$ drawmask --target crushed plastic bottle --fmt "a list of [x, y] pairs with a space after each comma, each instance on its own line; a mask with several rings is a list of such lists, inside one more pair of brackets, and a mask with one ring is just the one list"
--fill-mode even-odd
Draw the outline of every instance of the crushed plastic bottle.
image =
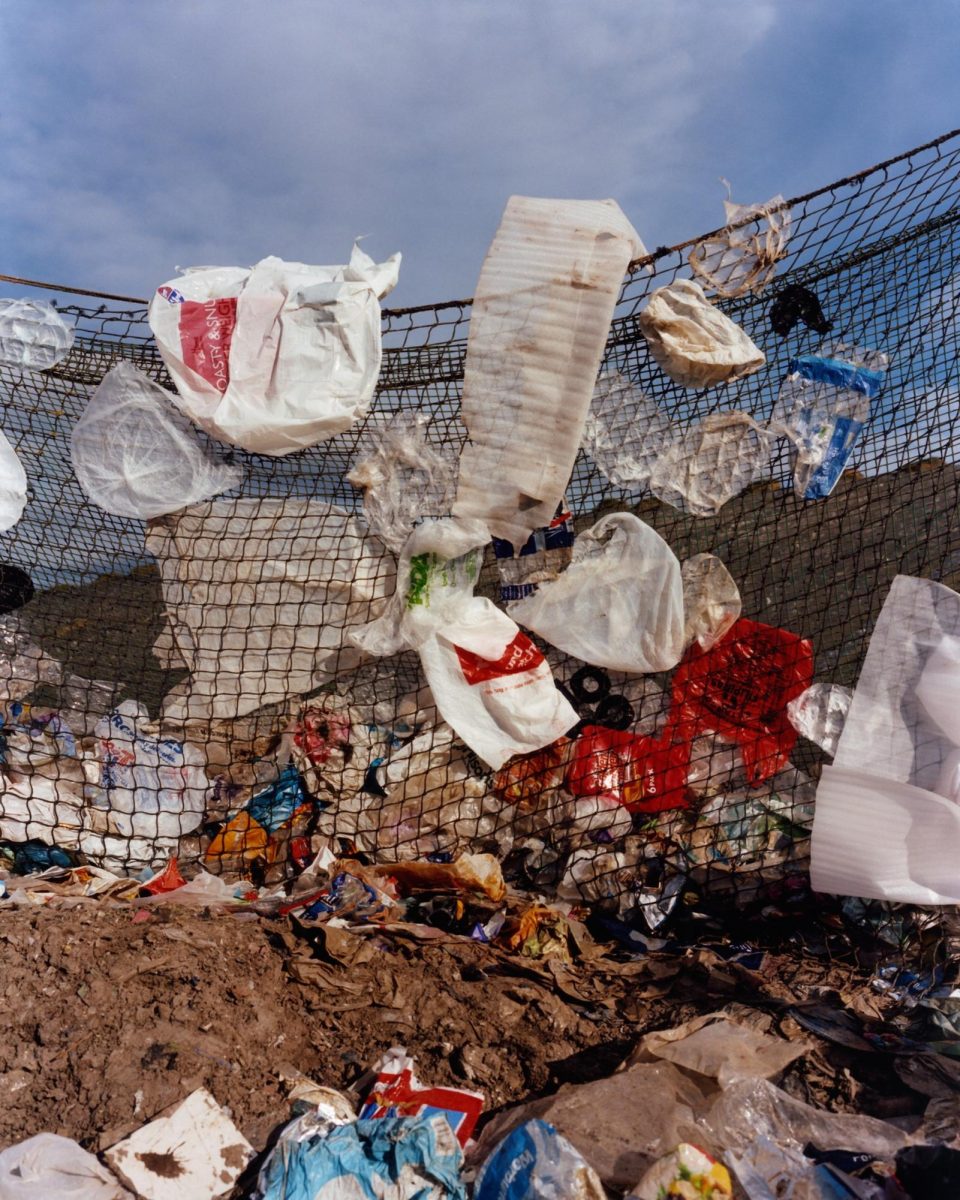
[[802, 356], [791, 361], [771, 418], [771, 429], [789, 438], [797, 451], [793, 483], [796, 493], [804, 499], [824, 498], [832, 492], [848, 462], [861, 429], [870, 417], [872, 401], [880, 394], [888, 364], [888, 357], [882, 352], [839, 343], [822, 345], [818, 354]]
[[35, 370], [47, 369], [57, 364], [68, 354], [74, 342], [75, 330], [57, 311], [52, 305], [46, 302], [3, 298], [0, 302], [0, 362]]
[[838, 685], [823, 683], [815, 683], [787, 705], [787, 714], [790, 722], [800, 735], [813, 742], [831, 756], [835, 755], [837, 746], [853, 696], [851, 689]]

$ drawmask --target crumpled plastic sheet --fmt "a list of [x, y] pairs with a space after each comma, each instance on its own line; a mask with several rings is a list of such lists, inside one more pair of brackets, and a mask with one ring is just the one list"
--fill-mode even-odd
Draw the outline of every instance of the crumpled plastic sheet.
[[733, 577], [719, 558], [709, 553], [702, 553], [685, 560], [681, 567], [685, 621], [685, 645], [697, 641], [702, 650], [708, 650], [724, 636], [741, 615], [742, 604], [739, 589]]
[[700, 241], [690, 251], [689, 260], [692, 268], [705, 285], [725, 297], [735, 297], [750, 292], [759, 294], [775, 274], [777, 261], [785, 254], [791, 231], [791, 213], [782, 196], [778, 194], [766, 202], [749, 205], [737, 205], [730, 200], [728, 183], [728, 199], [724, 201], [726, 221], [724, 230]]
[[74, 343], [75, 329], [50, 303], [40, 301], [2, 298], [0, 302], [0, 362], [35, 370], [49, 369], [66, 357]]
[[430, 418], [424, 413], [402, 412], [394, 415], [387, 426], [372, 428], [368, 422], [366, 437], [346, 480], [363, 491], [363, 514], [367, 528], [398, 556], [415, 524], [424, 517], [438, 517], [449, 513], [456, 484], [457, 464], [455, 459], [429, 443], [426, 436]]
[[799, 734], [818, 745], [826, 753], [834, 757], [853, 697], [852, 690], [843, 686], [820, 682], [812, 685], [787, 705], [787, 714], [790, 721]]
[[99, 1160], [71, 1139], [45, 1131], [0, 1151], [0, 1200], [95, 1200], [133, 1200], [133, 1196]]

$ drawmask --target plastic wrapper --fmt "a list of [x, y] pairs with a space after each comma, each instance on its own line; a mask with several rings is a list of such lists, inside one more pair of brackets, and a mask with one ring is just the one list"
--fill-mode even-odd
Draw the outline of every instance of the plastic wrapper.
[[460, 891], [481, 893], [494, 902], [504, 900], [506, 890], [499, 862], [493, 855], [484, 853], [464, 855], [450, 863], [412, 862], [390, 864], [380, 863], [366, 869], [366, 875], [375, 880], [391, 880], [402, 896], [421, 891]]
[[109, 513], [145, 520], [183, 508], [238, 486], [243, 478], [240, 468], [217, 461], [203, 450], [188, 419], [175, 406], [171, 395], [131, 364], [122, 361], [110, 369], [97, 388], [71, 434], [70, 452], [74, 471], [86, 496]]
[[672, 703], [668, 728], [675, 739], [688, 743], [705, 730], [712, 730], [740, 746], [748, 782], [754, 787], [786, 765], [796, 740], [796, 732], [787, 718], [786, 705], [810, 685], [813, 672], [813, 655], [811, 643], [787, 631], [740, 618], [709, 651], [692, 645], [672, 679]]
[[369, 1200], [466, 1200], [466, 1193], [460, 1178], [463, 1155], [444, 1115], [435, 1114], [405, 1118], [362, 1120], [335, 1126], [323, 1125], [310, 1135], [296, 1139], [282, 1137], [261, 1171], [258, 1184], [260, 1200], [317, 1200], [318, 1196], [335, 1200]]
[[366, 536], [354, 517], [332, 505], [307, 499], [244, 499], [207, 502], [157, 520], [148, 530], [147, 547], [159, 563], [166, 625], [154, 646], [154, 654], [167, 669], [186, 668], [191, 677], [167, 694], [162, 705], [165, 720], [232, 718], [313, 690], [359, 662], [361, 655], [346, 639], [345, 631], [379, 616], [394, 590], [395, 572], [392, 558], [377, 540]]
[[684, 561], [681, 568], [685, 622], [684, 638], [687, 645], [695, 640], [702, 650], [708, 650], [725, 635], [741, 614], [741, 598], [737, 584], [720, 559], [704, 552]]
[[498, 771], [493, 780], [493, 790], [498, 799], [516, 806], [520, 812], [531, 812], [545, 807], [563, 785], [572, 743], [567, 738], [562, 738], [553, 744], [533, 753], [513, 758]]
[[785, 253], [791, 230], [791, 213], [782, 196], [778, 194], [763, 204], [738, 205], [727, 199], [724, 203], [726, 221], [725, 228], [717, 234], [700, 240], [690, 252], [689, 261], [696, 275], [709, 287], [726, 297], [736, 297], [749, 292], [760, 293], [775, 274], [777, 262]]
[[689, 747], [682, 743], [595, 726], [585, 726], [574, 745], [565, 780], [567, 788], [576, 797], [609, 796], [632, 812], [655, 813], [687, 805], [686, 780], [689, 763]]
[[473, 1192], [474, 1200], [605, 1200], [605, 1193], [597, 1175], [573, 1145], [546, 1121], [534, 1119], [519, 1126], [500, 1142], [485, 1160], [476, 1177]]
[[425, 433], [429, 420], [423, 413], [400, 412], [385, 427], [368, 432], [367, 439], [347, 477], [348, 482], [363, 491], [363, 514], [367, 526], [394, 554], [399, 554], [418, 520], [426, 516], [444, 516], [452, 504], [456, 480], [456, 461], [429, 444]]
[[798, 733], [816, 744], [829, 755], [834, 756], [852, 699], [853, 694], [850, 689], [839, 685], [823, 683], [814, 683], [799, 696], [790, 702], [787, 707], [788, 718]]
[[771, 429], [788, 436], [795, 449], [794, 490], [803, 499], [824, 498], [831, 493], [849, 460], [862, 427], [869, 420], [872, 402], [880, 395], [888, 362], [887, 356], [879, 351], [839, 343], [822, 345], [817, 355], [805, 355], [791, 361], [771, 418]]
[[917, 904], [955, 904], [960, 902], [960, 881], [956, 869], [960, 848], [960, 790], [957, 786], [960, 740], [960, 596], [948, 587], [926, 580], [897, 575], [892, 584], [873, 633], [832, 764], [822, 769], [811, 848], [811, 881], [816, 891]]
[[572, 559], [575, 539], [572, 516], [562, 503], [555, 517], [547, 528], [535, 530], [516, 554], [511, 543], [497, 537], [492, 541], [500, 579], [498, 593], [501, 604], [523, 599], [536, 591], [539, 584], [557, 579]]
[[711, 1157], [697, 1147], [686, 1143], [682, 1143], [677, 1149], [654, 1164], [630, 1194], [627, 1200], [716, 1200], [731, 1200], [733, 1193], [732, 1181], [726, 1166]]
[[[299, 770], [291, 765], [283, 770], [276, 781], [254, 795], [240, 811], [231, 817], [212, 839], [204, 855], [204, 861], [210, 870], [216, 873], [234, 873], [245, 875], [259, 861], [268, 866], [279, 861], [298, 815], [303, 814], [308, 818], [314, 813], [314, 803], [304, 790]], [[276, 836], [282, 832], [288, 837]]]
[[542, 584], [534, 594], [510, 606], [509, 615], [559, 649], [590, 664], [627, 672], [647, 673], [670, 669], [678, 662], [683, 650], [684, 616], [680, 563], [667, 544], [656, 532], [630, 513], [613, 513], [601, 519], [594, 527], [579, 535], [573, 551], [573, 562], [555, 582]]
[[561, 500], [573, 468], [615, 307], [628, 263], [646, 252], [637, 234], [614, 201], [569, 201], [513, 196], [509, 201], [484, 262], [472, 306], [461, 410], [470, 438], [462, 453], [455, 516], [482, 520], [493, 535], [521, 547], [534, 530], [548, 525]]
[[707, 300], [701, 287], [693, 280], [681, 279], [653, 292], [638, 320], [651, 354], [669, 377], [686, 388], [703, 388], [732, 381], [757, 371], [766, 361], [763, 353], [733, 321]]
[[404, 647], [416, 648], [439, 713], [478, 756], [496, 770], [512, 756], [547, 746], [576, 723], [576, 714], [554, 685], [552, 673], [542, 653], [511, 619], [487, 599], [472, 594], [479, 575], [480, 549], [487, 539], [485, 527], [477, 521], [443, 520], [421, 524], [412, 534], [399, 560], [396, 597], [382, 619], [351, 635], [355, 644], [375, 654], [391, 654]]
[[149, 322], [164, 360], [176, 385], [182, 410], [216, 439], [258, 454], [283, 455], [306, 448], [343, 432], [368, 411], [382, 361], [379, 300], [395, 287], [399, 272], [399, 254], [378, 265], [355, 245], [348, 266], [311, 266], [268, 257], [250, 269], [225, 267], [196, 268], [158, 288], [149, 306]]
[[424, 1115], [443, 1114], [461, 1147], [466, 1147], [483, 1107], [483, 1094], [447, 1087], [424, 1087], [414, 1074], [414, 1060], [400, 1047], [390, 1049], [376, 1065], [377, 1076], [359, 1112], [359, 1120], [419, 1117]]
[[2, 298], [0, 302], [0, 362], [33, 370], [44, 370], [54, 366], [67, 356], [74, 343], [75, 329], [51, 304], [40, 301]]
[[27, 477], [22, 464], [13, 447], [0, 430], [0, 533], [5, 532], [15, 526], [21, 517], [27, 502]]
[[122, 1187], [116, 1177], [91, 1154], [72, 1140], [52, 1133], [42, 1133], [0, 1151], [0, 1200], [85, 1200], [133, 1200], [132, 1194]]

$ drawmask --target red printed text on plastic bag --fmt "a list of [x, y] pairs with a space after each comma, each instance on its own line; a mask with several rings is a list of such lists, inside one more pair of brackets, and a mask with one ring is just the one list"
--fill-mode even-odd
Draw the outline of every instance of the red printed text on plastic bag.
[[507, 676], [524, 673], [537, 667], [545, 661], [543, 655], [526, 634], [518, 631], [517, 635], [509, 644], [499, 659], [495, 660], [486, 659], [459, 646], [454, 645], [464, 677], [468, 684], [475, 685]]
[[180, 307], [179, 327], [182, 359], [185, 364], [223, 394], [229, 385], [229, 354], [234, 329], [236, 324], [237, 297], [225, 297], [202, 302], [185, 300]]

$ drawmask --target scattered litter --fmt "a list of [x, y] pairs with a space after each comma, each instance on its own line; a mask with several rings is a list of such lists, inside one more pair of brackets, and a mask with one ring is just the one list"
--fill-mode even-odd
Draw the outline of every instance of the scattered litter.
[[376, 864], [366, 869], [372, 876], [392, 879], [403, 893], [419, 890], [432, 891], [479, 891], [494, 901], [502, 900], [506, 892], [499, 861], [491, 854], [479, 853], [462, 856], [452, 863], [413, 862]]
[[788, 436], [796, 451], [794, 490], [802, 499], [822, 499], [832, 492], [849, 460], [862, 427], [869, 420], [872, 402], [881, 392], [888, 363], [887, 356], [879, 351], [839, 343], [822, 345], [818, 354], [799, 357], [790, 363], [771, 418], [771, 430]]
[[509, 606], [509, 615], [559, 649], [591, 665], [628, 672], [645, 673], [671, 669], [679, 661], [684, 645], [684, 616], [680, 564], [666, 542], [654, 530], [630, 513], [613, 513], [601, 519], [595, 526], [579, 535], [573, 551], [573, 562], [556, 581], [542, 584], [534, 594]]
[[535, 530], [516, 554], [511, 543], [499, 538], [492, 539], [500, 580], [498, 592], [501, 604], [523, 599], [535, 592], [539, 584], [557, 579], [573, 558], [574, 532], [572, 517], [562, 501], [556, 515], [547, 528]]
[[393, 416], [389, 424], [370, 431], [346, 480], [363, 491], [363, 514], [367, 527], [394, 553], [399, 554], [418, 520], [426, 516], [437, 517], [447, 515], [452, 504], [456, 478], [456, 463], [452, 458], [431, 445], [426, 436], [429, 418], [423, 413], [401, 412]]
[[482, 268], [472, 305], [461, 409], [470, 439], [463, 452], [454, 515], [484, 521], [492, 535], [522, 547], [534, 530], [548, 525], [561, 501], [573, 468], [615, 306], [628, 263], [646, 252], [637, 234], [614, 201], [566, 201], [513, 196], [509, 201]]
[[424, 1087], [414, 1075], [414, 1061], [401, 1047], [394, 1047], [385, 1054], [375, 1066], [376, 1077], [359, 1112], [359, 1120], [420, 1117], [440, 1114], [445, 1117], [461, 1147], [466, 1147], [483, 1107], [483, 1096], [479, 1093], [446, 1087]]
[[681, 279], [653, 292], [639, 318], [640, 329], [655, 360], [673, 381], [687, 388], [705, 388], [735, 380], [759, 370], [766, 361], [763, 353], [733, 321], [707, 300], [701, 287], [693, 280]]
[[630, 1194], [628, 1200], [726, 1200], [733, 1196], [733, 1187], [729, 1172], [726, 1167], [695, 1146], [683, 1142], [677, 1149], [654, 1164]]
[[825, 319], [819, 299], [813, 291], [799, 284], [789, 284], [778, 292], [769, 309], [769, 319], [773, 331], [781, 337], [787, 337], [800, 320], [808, 328], [821, 335], [825, 335], [832, 327], [832, 322]]
[[681, 568], [685, 621], [684, 644], [689, 645], [695, 640], [702, 650], [708, 650], [725, 635], [740, 616], [742, 605], [740, 593], [735, 581], [720, 559], [704, 552], [684, 561]]
[[381, 365], [381, 322], [379, 302], [398, 282], [400, 254], [378, 265], [355, 244], [348, 266], [310, 266], [269, 256], [250, 269], [235, 267], [196, 268], [158, 288], [149, 306], [149, 321], [163, 359], [178, 389], [182, 411], [215, 438], [257, 454], [284, 455], [310, 447], [350, 428], [368, 410]]
[[181, 1200], [189, 1196], [216, 1197], [230, 1193], [255, 1151], [207, 1090], [200, 1088], [183, 1101], [105, 1152], [104, 1157], [120, 1179], [146, 1200]]
[[704, 284], [725, 297], [737, 297], [749, 292], [759, 294], [774, 276], [777, 263], [785, 254], [791, 228], [791, 213], [783, 197], [778, 194], [764, 204], [738, 205], [729, 200], [730, 188], [728, 183], [728, 199], [724, 201], [726, 221], [723, 231], [697, 242], [689, 256], [691, 267]]
[[132, 364], [120, 361], [105, 375], [71, 433], [70, 454], [75, 474], [88, 498], [109, 513], [146, 520], [198, 502], [238, 486], [243, 478], [240, 468], [216, 460], [204, 451], [188, 419], [175, 407], [172, 396]]
[[835, 755], [853, 695], [851, 689], [838, 685], [823, 683], [815, 683], [787, 704], [787, 716], [798, 733], [816, 744], [829, 755]]
[[131, 1195], [97, 1159], [71, 1139], [51, 1133], [42, 1133], [0, 1151], [0, 1200], [132, 1200]]
[[605, 1200], [605, 1193], [597, 1175], [571, 1143], [545, 1120], [530, 1120], [512, 1131], [488, 1156], [478, 1172], [473, 1189], [474, 1200]]
[[45, 370], [54, 366], [66, 357], [73, 345], [75, 336], [74, 326], [68, 323], [52, 304], [42, 301], [2, 298], [0, 302], [0, 362], [33, 370]]

